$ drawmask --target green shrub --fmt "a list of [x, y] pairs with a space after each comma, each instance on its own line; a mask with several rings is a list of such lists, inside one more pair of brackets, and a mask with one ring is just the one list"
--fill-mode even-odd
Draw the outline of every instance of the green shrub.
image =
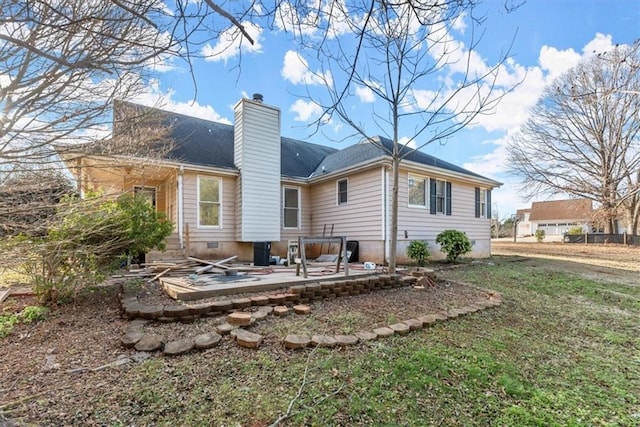
[[20, 313], [12, 314], [0, 315], [0, 338], [4, 338], [12, 332], [14, 326], [19, 323], [30, 323], [44, 319], [49, 310], [47, 308], [39, 306], [26, 306]]
[[19, 317], [13, 313], [9, 315], [0, 315], [0, 338], [3, 338], [9, 335], [13, 329], [14, 325], [19, 322]]
[[582, 227], [580, 226], [573, 226], [568, 229], [567, 234], [572, 235], [580, 235], [584, 234], [584, 231]]
[[546, 232], [542, 229], [536, 229], [535, 234], [534, 233], [537, 242], [541, 242], [545, 239], [546, 235]]
[[408, 257], [416, 261], [419, 266], [424, 266], [426, 260], [430, 256], [427, 243], [423, 241], [419, 240], [412, 240], [407, 248], [407, 253]]
[[117, 199], [108, 199], [92, 193], [86, 200], [73, 197], [66, 198], [59, 204], [56, 220], [46, 236], [37, 240], [31, 239], [28, 246], [30, 254], [25, 265], [26, 273], [31, 277], [36, 295], [40, 298], [41, 303], [54, 304], [67, 301], [75, 296], [81, 288], [99, 283], [114, 266], [122, 260], [153, 249], [165, 249], [165, 239], [173, 232], [173, 225], [164, 214], [159, 212], [141, 196], [124, 195]]
[[440, 250], [444, 253], [446, 253], [446, 257], [449, 262], [454, 262], [462, 255], [471, 252], [472, 246], [470, 241], [465, 233], [457, 230], [446, 230], [437, 235], [436, 242], [441, 246]]
[[23, 323], [32, 323], [32, 322], [44, 320], [49, 311], [46, 307], [38, 306], [26, 306], [19, 315]]

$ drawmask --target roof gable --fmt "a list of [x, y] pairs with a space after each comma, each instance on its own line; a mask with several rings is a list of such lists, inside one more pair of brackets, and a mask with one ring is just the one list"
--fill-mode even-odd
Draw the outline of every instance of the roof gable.
[[588, 220], [593, 210], [592, 205], [592, 200], [581, 198], [579, 199], [570, 199], [549, 201], [535, 202], [532, 203], [530, 218], [531, 221], [566, 220]]
[[[166, 126], [174, 146], [163, 157], [168, 160], [195, 165], [231, 169], [238, 169], [234, 163], [234, 126], [122, 101], [117, 101], [114, 105], [114, 134], [120, 131], [117, 118], [126, 116], [127, 112], [135, 111], [146, 115], [146, 119], [159, 126]], [[281, 176], [306, 179], [315, 176], [347, 169], [357, 165], [388, 157], [393, 148], [393, 142], [387, 138], [377, 136], [373, 138], [378, 144], [365, 140], [340, 150], [334, 148], [285, 137], [281, 137]], [[401, 155], [406, 154], [405, 160], [459, 174], [490, 181], [485, 177], [417, 150], [401, 146]]]
[[[393, 149], [393, 141], [385, 137], [377, 136], [373, 138], [374, 142], [365, 139], [358, 143], [326, 157], [318, 166], [313, 175], [332, 172], [347, 168], [350, 166], [387, 156]], [[458, 166], [417, 150], [404, 146], [400, 146], [400, 156], [405, 155], [404, 160], [461, 174], [476, 178], [487, 179], [487, 178]]]

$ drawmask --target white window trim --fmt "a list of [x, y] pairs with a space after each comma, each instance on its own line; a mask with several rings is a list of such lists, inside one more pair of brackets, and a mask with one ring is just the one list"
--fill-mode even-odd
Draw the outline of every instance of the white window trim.
[[[199, 229], [222, 229], [223, 219], [223, 208], [222, 210], [223, 202], [223, 183], [221, 178], [213, 176], [203, 175], [197, 175], [197, 194], [196, 205], [197, 227]], [[218, 180], [219, 184], [218, 187], [219, 195], [219, 199], [218, 203], [219, 207], [218, 216], [219, 225], [202, 225], [200, 219], [200, 185], [201, 179], [207, 179]]]
[[[301, 226], [301, 208], [302, 210], [301, 201], [301, 187], [295, 186], [282, 186], [282, 225], [283, 229], [288, 230], [300, 230]], [[298, 200], [297, 215], [297, 227], [289, 227], [285, 226], [285, 204], [286, 202], [285, 197], [285, 193], [286, 189], [292, 189], [297, 191]]]
[[[344, 178], [342, 179], [338, 179], [336, 182], [336, 206], [348, 205], [349, 201], [349, 180], [348, 178]], [[343, 203], [340, 203], [340, 188], [339, 183], [345, 181], [346, 181], [347, 189], [347, 201]]]
[[[407, 176], [407, 204], [409, 208], [427, 209], [429, 205], [429, 181], [428, 177], [423, 176], [410, 173]], [[424, 204], [422, 205], [416, 204], [412, 204], [410, 198], [409, 192], [410, 190], [409, 181], [413, 176], [413, 180], [418, 179], [423, 181], [424, 199]]]

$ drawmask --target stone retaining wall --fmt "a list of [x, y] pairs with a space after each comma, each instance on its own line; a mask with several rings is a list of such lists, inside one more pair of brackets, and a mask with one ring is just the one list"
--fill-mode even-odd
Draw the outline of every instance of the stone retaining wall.
[[[140, 304], [136, 295], [126, 294], [121, 295], [122, 313], [132, 320], [121, 339], [121, 344], [127, 348], [134, 348], [140, 352], [149, 352], [160, 351], [167, 356], [173, 356], [210, 348], [218, 344], [227, 335], [240, 346], [247, 348], [258, 348], [263, 339], [261, 335], [250, 332], [242, 328], [248, 327], [270, 315], [285, 316], [290, 312], [288, 305], [293, 305], [293, 312], [303, 316], [312, 312], [311, 308], [305, 304], [316, 300], [358, 295], [378, 290], [417, 285], [415, 289], [421, 288], [418, 277], [425, 277], [432, 274], [428, 272], [414, 276], [382, 275], [375, 277], [352, 279], [292, 286], [284, 293], [212, 301], [191, 306], [179, 305], [148, 306]], [[398, 335], [404, 335], [437, 322], [454, 318], [501, 304], [501, 296], [496, 293], [489, 293], [488, 298], [480, 300], [471, 305], [436, 313], [429, 313], [368, 331], [359, 331], [352, 335], [316, 335], [290, 334], [281, 340], [286, 349], [296, 349], [308, 347], [329, 347], [354, 345], [358, 343]], [[227, 314], [226, 322], [216, 326], [212, 331], [192, 337], [185, 337], [176, 341], [166, 342], [163, 336], [144, 333], [144, 326], [151, 321], [167, 322], [178, 321], [189, 321], [201, 316], [219, 316]], [[243, 311], [251, 307], [258, 307], [251, 313]]]
[[130, 293], [123, 293], [120, 298], [122, 314], [129, 319], [140, 319], [153, 320], [161, 322], [184, 321], [190, 321], [201, 316], [219, 316], [230, 312], [256, 306], [292, 304], [305, 304], [316, 300], [358, 295], [384, 289], [412, 286], [416, 283], [417, 278], [412, 276], [390, 275], [381, 275], [362, 278], [357, 278], [292, 286], [285, 292], [266, 295], [259, 295], [251, 297], [222, 299], [193, 305], [174, 304], [168, 305], [143, 305], [138, 300], [137, 295]]

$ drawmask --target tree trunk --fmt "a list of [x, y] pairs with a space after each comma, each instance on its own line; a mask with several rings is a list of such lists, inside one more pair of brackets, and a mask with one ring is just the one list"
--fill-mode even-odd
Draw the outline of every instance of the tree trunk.
[[395, 154], [392, 159], [392, 169], [393, 177], [391, 209], [390, 241], [389, 256], [389, 273], [394, 274], [396, 271], [397, 243], [398, 227], [398, 199], [399, 177], [399, 163], [400, 161]]

